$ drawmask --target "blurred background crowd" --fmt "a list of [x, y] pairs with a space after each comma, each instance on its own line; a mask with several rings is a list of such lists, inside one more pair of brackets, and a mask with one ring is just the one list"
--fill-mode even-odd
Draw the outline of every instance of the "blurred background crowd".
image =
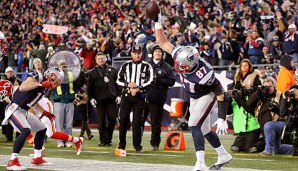
[[[6, 66], [10, 66], [18, 73], [33, 68], [32, 62], [36, 58], [40, 58], [45, 65], [49, 56], [61, 48], [66, 48], [76, 53], [84, 59], [84, 68], [91, 69], [95, 64], [93, 58], [98, 51], [108, 55], [108, 63], [111, 64], [114, 57], [125, 57], [130, 55], [131, 47], [136, 44], [142, 45], [145, 53], [155, 40], [153, 23], [146, 16], [143, 9], [148, 1], [132, 0], [72, 0], [68, 1], [40, 0], [27, 1], [23, 0], [2, 0], [0, 4], [0, 27], [8, 41], [8, 55], [1, 58], [0, 72], [4, 72]], [[271, 64], [278, 63], [281, 55], [286, 53], [293, 56], [298, 63], [298, 47], [283, 46], [290, 38], [290, 42], [298, 42], [297, 37], [292, 35], [296, 32], [298, 3], [294, 0], [229, 0], [225, 1], [217, 0], [163, 0], [159, 2], [161, 10], [161, 21], [169, 39], [176, 45], [193, 45], [202, 50], [202, 56], [214, 66], [221, 65], [237, 65], [242, 59], [247, 58], [254, 64]], [[66, 26], [70, 29], [64, 35], [43, 33], [43, 24]], [[143, 52], [143, 59], [146, 59], [147, 55]]]

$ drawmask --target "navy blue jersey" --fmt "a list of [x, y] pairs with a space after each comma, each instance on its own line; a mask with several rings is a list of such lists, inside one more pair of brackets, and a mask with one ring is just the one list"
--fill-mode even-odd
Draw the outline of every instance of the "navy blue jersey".
[[210, 93], [219, 82], [217, 78], [215, 76], [214, 71], [211, 65], [201, 58], [199, 58], [198, 63], [192, 71], [186, 74], [180, 74], [180, 78], [186, 91], [188, 92], [191, 98], [199, 98], [205, 95]]
[[[19, 87], [14, 93], [12, 99], [12, 103], [18, 104], [22, 109], [27, 110], [36, 104], [41, 98], [45, 93], [45, 88], [43, 87], [38, 87], [38, 88], [28, 91], [24, 92], [20, 92], [19, 89]], [[30, 77], [31, 77], [37, 80], [38, 82], [42, 82], [42, 74], [35, 70], [30, 70], [28, 73], [27, 78]]]
[[37, 80], [38, 80], [39, 83], [41, 83], [43, 79], [42, 74], [36, 70], [29, 70], [26, 78], [31, 77]]
[[37, 103], [45, 93], [45, 88], [43, 87], [39, 87], [37, 88], [29, 91], [23, 92], [19, 91], [19, 87], [14, 93], [12, 99], [12, 103], [18, 104], [18, 106], [25, 110], [27, 110], [29, 109]]

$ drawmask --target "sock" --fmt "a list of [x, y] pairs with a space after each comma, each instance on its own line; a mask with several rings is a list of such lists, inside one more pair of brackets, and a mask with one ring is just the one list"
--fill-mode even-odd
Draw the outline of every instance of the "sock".
[[196, 153], [197, 161], [201, 163], [205, 163], [205, 151], [196, 151]]
[[11, 156], [11, 160], [15, 160], [14, 159], [19, 157], [19, 154], [17, 153], [12, 153]]
[[75, 143], [79, 141], [79, 138], [77, 137], [73, 137], [73, 141], [71, 142]]
[[34, 136], [32, 132], [27, 138], [28, 139], [26, 139], [28, 143], [33, 144], [34, 144]]
[[222, 145], [219, 147], [214, 149], [217, 151], [217, 152], [219, 156], [221, 156], [227, 154], [228, 154], [228, 153]]
[[40, 150], [34, 149], [34, 157], [32, 158], [36, 158], [41, 157], [42, 149]]
[[75, 144], [74, 140], [74, 137], [71, 135], [69, 135], [64, 132], [55, 132], [51, 137], [51, 138], [65, 141], [66, 142], [74, 142]]

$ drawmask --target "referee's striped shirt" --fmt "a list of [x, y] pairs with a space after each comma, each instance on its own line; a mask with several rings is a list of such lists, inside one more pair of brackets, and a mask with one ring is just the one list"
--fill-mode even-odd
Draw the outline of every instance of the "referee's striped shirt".
[[126, 61], [121, 67], [118, 73], [117, 81], [116, 82], [118, 85], [123, 87], [126, 88], [128, 87], [128, 83], [133, 82], [143, 90], [149, 89], [149, 86], [153, 80], [153, 75], [154, 77], [153, 70], [150, 64], [144, 61], [136, 62], [130, 61]]

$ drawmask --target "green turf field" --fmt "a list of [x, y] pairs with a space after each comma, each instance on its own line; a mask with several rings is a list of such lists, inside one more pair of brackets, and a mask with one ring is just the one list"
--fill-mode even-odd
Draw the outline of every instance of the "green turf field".
[[[189, 132], [184, 132], [185, 141], [187, 150], [182, 151], [163, 150], [164, 142], [166, 136], [166, 132], [162, 132], [162, 138], [161, 149], [157, 151], [152, 151], [150, 145], [150, 131], [145, 131], [143, 138], [143, 147], [144, 153], [140, 155], [136, 154], [132, 146], [132, 141], [131, 132], [128, 132], [127, 139], [127, 151], [128, 155], [125, 157], [118, 157], [114, 155], [114, 151], [118, 143], [118, 130], [115, 130], [113, 142], [113, 146], [109, 147], [98, 147], [98, 132], [94, 130], [93, 133], [95, 137], [91, 140], [86, 140], [84, 146], [84, 152], [78, 157], [75, 152], [75, 147], [69, 148], [57, 148], [55, 140], [48, 139], [44, 146], [46, 147], [46, 157], [59, 158], [79, 159], [100, 160], [104, 161], [125, 162], [143, 163], [164, 164], [186, 165], [191, 166], [195, 165], [196, 158], [191, 136]], [[237, 153], [232, 153], [234, 160], [229, 164], [224, 167], [237, 168], [246, 168], [264, 170], [273, 170], [296, 171], [298, 167], [298, 157], [293, 157], [290, 155], [277, 155], [269, 157], [261, 157], [257, 154]], [[0, 135], [0, 155], [10, 155], [12, 150], [13, 143], [6, 143], [4, 135]], [[206, 141], [206, 164], [210, 166], [217, 161], [217, 154]], [[233, 142], [235, 136], [229, 135], [219, 136], [224, 146], [228, 149]], [[25, 144], [24, 148], [21, 152], [20, 156], [27, 156], [33, 152], [33, 148], [28, 144]], [[5, 170], [5, 167], [0, 166], [0, 170]], [[77, 130], [73, 135], [78, 135]]]

